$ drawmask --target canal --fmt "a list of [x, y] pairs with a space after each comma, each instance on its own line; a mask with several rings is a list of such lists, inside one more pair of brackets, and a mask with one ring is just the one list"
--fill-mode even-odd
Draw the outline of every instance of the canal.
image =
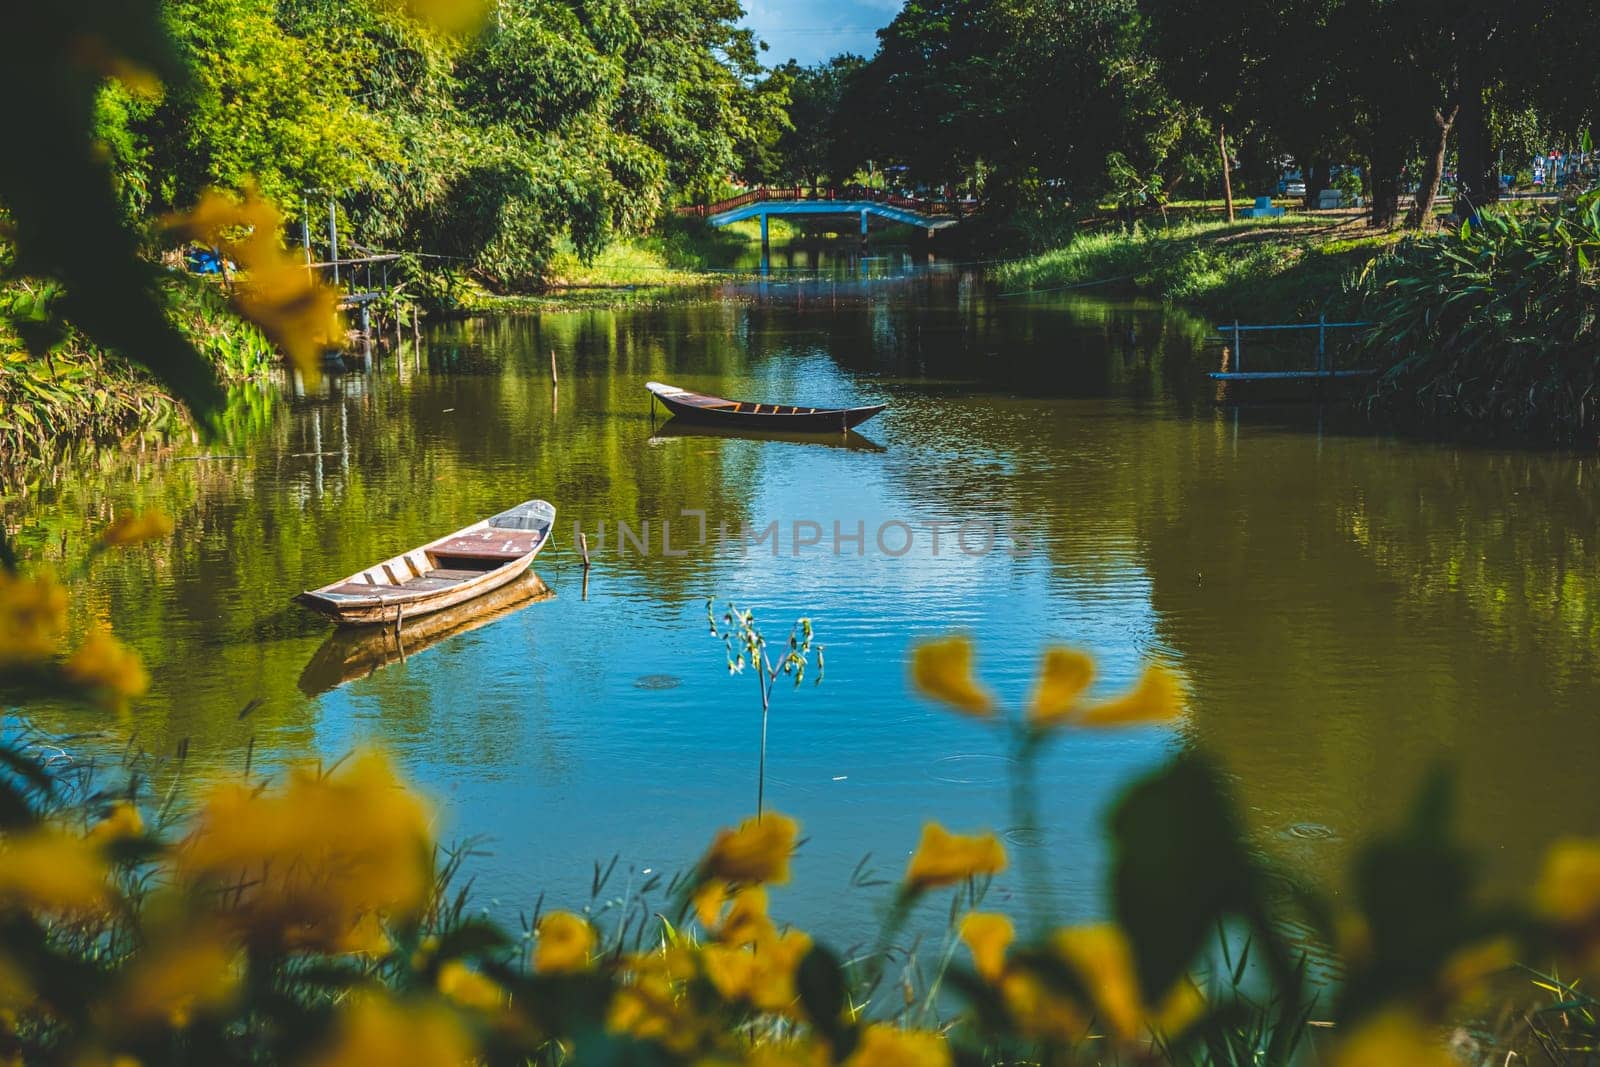
[[[1462, 825], [1497, 885], [1522, 884], [1553, 836], [1600, 830], [1588, 778], [1599, 757], [1600, 537], [1592, 458], [1401, 439], [1334, 422], [1312, 405], [1219, 408], [1201, 372], [1217, 361], [1203, 323], [1174, 311], [1065, 293], [1002, 298], [972, 272], [887, 250], [862, 259], [779, 255], [772, 276], [669, 305], [446, 322], [312, 386], [259, 385], [238, 392], [228, 414], [230, 440], [83, 455], [4, 507], [21, 553], [34, 560], [70, 559], [113, 511], [159, 506], [178, 524], [172, 541], [100, 557], [90, 567], [87, 599], [150, 664], [154, 688], [126, 727], [93, 722], [160, 754], [188, 747], [183, 774], [201, 780], [239, 774], [248, 748], [258, 771], [380, 743], [437, 803], [444, 840], [475, 839], [475, 899], [497, 915], [588, 901], [595, 864], [620, 857], [608, 894], [689, 865], [715, 829], [753, 811], [760, 716], [754, 681], [731, 674], [706, 621], [706, 600], [748, 607], [773, 642], [806, 615], [826, 649], [825, 680], [775, 694], [767, 762], [766, 802], [801, 819], [808, 838], [773, 910], [841, 946], [867, 937], [883, 894], [858, 883], [898, 875], [925, 819], [1007, 833], [1011, 849], [1049, 849], [1057, 917], [1078, 922], [1103, 914], [1102, 817], [1121, 788], [1183, 746], [1202, 746], [1225, 765], [1258, 844], [1334, 884], [1361, 838], [1399, 819], [1423, 771], [1441, 759], [1458, 771]], [[552, 593], [398, 654], [324, 647], [331, 630], [289, 597], [532, 496], [557, 505], [559, 534], [534, 569]], [[1183, 677], [1191, 708], [1181, 727], [1063, 736], [1042, 765], [1043, 839], [1010, 824], [1004, 788], [1011, 766], [999, 736], [916, 697], [905, 675], [910, 643], [954, 630], [975, 637], [980, 678], [1012, 707], [1026, 700], [1041, 650], [1059, 642], [1094, 652], [1107, 695], [1159, 658]], [[651, 410], [647, 379], [738, 398], [890, 406], [852, 438], [817, 442], [679, 433]], [[44, 727], [81, 730], [85, 712], [43, 711]], [[594, 565], [586, 581], [573, 538], [587, 534]], [[1018, 907], [1004, 878], [995, 900]]]

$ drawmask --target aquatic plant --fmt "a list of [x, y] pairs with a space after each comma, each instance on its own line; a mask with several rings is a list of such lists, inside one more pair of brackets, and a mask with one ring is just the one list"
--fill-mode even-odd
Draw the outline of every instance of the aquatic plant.
[[1365, 337], [1366, 348], [1387, 368], [1371, 393], [1371, 405], [1390, 411], [1414, 410], [1430, 418], [1454, 419], [1563, 439], [1590, 438], [1597, 424], [1595, 389], [1600, 377], [1595, 353], [1600, 334], [1600, 192], [1527, 215], [1511, 210], [1487, 210], [1454, 232], [1405, 240], [1363, 272], [1359, 289], [1374, 325]]

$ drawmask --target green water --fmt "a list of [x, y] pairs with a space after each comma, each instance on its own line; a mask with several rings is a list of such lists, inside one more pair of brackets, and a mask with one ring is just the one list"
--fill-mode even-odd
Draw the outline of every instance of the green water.
[[[25, 557], [70, 560], [115, 510], [160, 506], [178, 523], [170, 541], [97, 559], [85, 599], [147, 658], [155, 684], [127, 729], [155, 753], [187, 748], [191, 776], [236, 774], [250, 746], [258, 768], [381, 742], [440, 806], [442, 836], [488, 838], [473, 867], [482, 904], [508, 915], [546, 899], [586, 902], [593, 862], [621, 855], [620, 871], [674, 871], [689, 863], [713, 831], [753, 810], [759, 718], [753, 681], [729, 675], [704, 619], [707, 596], [753, 608], [771, 639], [804, 613], [828, 648], [826, 681], [776, 695], [769, 742], [767, 803], [801, 818], [810, 837], [774, 909], [840, 944], [866, 936], [876, 895], [850, 886], [858, 864], [895, 877], [926, 818], [1011, 832], [1012, 849], [1048, 848], [1061, 919], [1100, 915], [1105, 862], [1099, 823], [1121, 787], [1183, 745], [1201, 745], [1224, 761], [1258, 842], [1333, 882], [1358, 841], [1397, 818], [1423, 770], [1442, 757], [1459, 770], [1463, 826], [1497, 884], [1517, 884], [1555, 834], [1600, 829], [1588, 778], [1600, 754], [1597, 590], [1600, 556], [1592, 458], [1397, 440], [1334, 422], [1309, 403], [1237, 410], [1212, 403], [1204, 323], [1158, 309], [1055, 295], [1002, 300], [974, 276], [892, 252], [863, 262], [825, 259], [822, 277], [791, 269], [693, 305], [447, 323], [311, 388], [256, 387], [235, 402], [232, 441], [107, 452], [77, 460], [5, 503], [5, 519]], [[308, 669], [331, 631], [288, 598], [531, 496], [558, 506], [558, 537], [534, 568], [555, 594], [339, 680]], [[954, 629], [977, 638], [981, 679], [1013, 704], [1026, 697], [1041, 648], [1058, 641], [1094, 651], [1109, 694], [1158, 656], [1183, 675], [1192, 707], [1182, 727], [1063, 737], [1042, 766], [1045, 839], [1014, 832], [1005, 806], [1006, 754], [999, 737], [916, 698], [905, 680], [908, 643]], [[735, 397], [820, 404], [886, 402], [890, 409], [842, 444], [664, 433], [642, 384], [650, 379]], [[617, 521], [650, 531], [648, 553], [615, 538]], [[588, 533], [595, 562], [585, 588], [573, 523]], [[86, 713], [43, 711], [44, 726], [79, 729]], [[778, 550], [737, 540], [777, 522]]]

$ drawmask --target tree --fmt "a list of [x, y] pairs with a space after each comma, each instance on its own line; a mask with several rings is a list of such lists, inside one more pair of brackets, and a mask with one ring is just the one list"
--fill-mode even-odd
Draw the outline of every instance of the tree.
[[790, 127], [780, 135], [775, 153], [775, 177], [782, 181], [818, 186], [830, 177], [837, 182], [847, 175], [831, 172], [830, 163], [835, 157], [841, 108], [850, 82], [867, 64], [861, 56], [843, 54], [806, 68], [791, 60], [776, 71], [788, 79], [790, 103], [787, 111]]

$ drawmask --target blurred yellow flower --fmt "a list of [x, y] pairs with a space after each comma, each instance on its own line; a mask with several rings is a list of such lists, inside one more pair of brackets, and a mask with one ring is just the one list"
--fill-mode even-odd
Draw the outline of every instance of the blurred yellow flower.
[[1080, 699], [1094, 678], [1095, 668], [1093, 659], [1083, 652], [1066, 648], [1052, 648], [1045, 652], [1035, 690], [1028, 708], [1028, 719], [1031, 724], [1040, 728], [1052, 726], [1067, 718], [1078, 709]]
[[1477, 999], [1485, 992], [1488, 979], [1511, 968], [1516, 962], [1516, 945], [1510, 937], [1498, 936], [1474, 943], [1457, 950], [1445, 961], [1438, 979], [1439, 994], [1448, 1003]]
[[459, 960], [450, 960], [441, 965], [437, 978], [437, 987], [442, 994], [461, 1006], [486, 1013], [498, 1010], [507, 1003], [508, 998], [503, 988], [492, 979], [469, 967]]
[[1023, 1034], [1032, 1037], [1069, 1045], [1083, 1040], [1089, 1033], [1090, 1022], [1085, 1011], [1074, 1001], [1052, 990], [1034, 974], [1025, 970], [1007, 970], [1000, 979], [1000, 991], [1008, 1010]]
[[120, 1029], [139, 1029], [150, 1026], [187, 1027], [197, 1014], [224, 1007], [231, 1002], [240, 984], [239, 953], [221, 930], [190, 930], [177, 937], [145, 947], [125, 974], [120, 977], [116, 991], [96, 1012], [103, 1024]]
[[149, 677], [138, 655], [101, 627], [91, 631], [80, 646], [65, 662], [63, 670], [69, 680], [97, 694], [98, 698], [105, 706], [124, 713], [131, 699], [143, 695], [149, 688]]
[[53, 656], [59, 649], [66, 630], [68, 602], [66, 591], [51, 577], [25, 578], [0, 569], [0, 667], [39, 662]]
[[1051, 947], [1076, 973], [1095, 1001], [1096, 1013], [1114, 1037], [1124, 1041], [1130, 1040], [1139, 1033], [1146, 1015], [1135, 970], [1131, 947], [1121, 929], [1113, 924], [1095, 924], [1058, 930], [1051, 936]]
[[432, 890], [432, 848], [426, 805], [401, 782], [387, 758], [375, 752], [359, 752], [331, 774], [305, 767], [293, 769], [282, 789], [264, 792], [235, 782], [215, 787], [205, 798], [190, 834], [178, 850], [177, 871], [186, 882], [240, 888], [229, 894], [230, 915], [248, 937], [281, 948], [337, 952], [370, 950], [381, 931], [373, 915], [401, 919], [417, 916]]
[[912, 651], [911, 673], [913, 684], [926, 695], [943, 702], [967, 714], [982, 718], [994, 715], [995, 707], [992, 696], [975, 682], [972, 676], [973, 647], [969, 638], [957, 635], [946, 638], [922, 642], [915, 645]]
[[844, 1062], [847, 1067], [949, 1067], [954, 1061], [944, 1037], [937, 1033], [901, 1029], [886, 1023], [875, 1023], [866, 1027], [855, 1050]]
[[776, 928], [768, 913], [768, 897], [765, 889], [759, 886], [749, 886], [739, 890], [732, 896], [726, 917], [709, 929], [713, 930], [718, 940], [731, 945], [740, 945], [764, 942], [776, 936]]
[[106, 862], [99, 846], [78, 835], [50, 826], [42, 826], [0, 838], [0, 905], [56, 914], [81, 915], [105, 910], [110, 901]]
[[596, 943], [594, 930], [585, 918], [569, 912], [557, 911], [544, 916], [538, 924], [538, 938], [533, 955], [533, 968], [540, 973], [571, 973], [585, 970], [591, 963], [590, 957]]
[[1333, 1067], [1459, 1067], [1459, 1061], [1448, 1052], [1441, 1040], [1409, 1013], [1392, 1009], [1359, 1026], [1338, 1046], [1331, 1060]]
[[1073, 722], [1076, 726], [1090, 728], [1169, 722], [1181, 717], [1183, 706], [1182, 689], [1175, 674], [1158, 663], [1147, 666], [1136, 686], [1121, 697], [1085, 707]]
[[124, 840], [141, 837], [144, 832], [143, 820], [136, 805], [129, 801], [120, 801], [114, 805], [106, 816], [89, 829], [87, 837], [90, 841], [103, 847]]
[[700, 864], [701, 870], [707, 875], [733, 884], [781, 884], [789, 879], [789, 862], [799, 831], [798, 823], [790, 817], [773, 812], [744, 820], [737, 828], [719, 830]]
[[1556, 842], [1549, 850], [1535, 891], [1535, 902], [1538, 909], [1545, 917], [1561, 925], [1583, 925], [1600, 918], [1600, 839], [1567, 838]]
[[694, 890], [691, 901], [697, 919], [706, 930], [712, 930], [719, 924], [725, 906], [728, 900], [730, 887], [725, 883], [716, 879], [708, 879]]
[[481, 26], [489, 10], [488, 0], [390, 0], [392, 5], [414, 18], [431, 25], [447, 33], [469, 35]]
[[999, 979], [1004, 969], [1006, 951], [1015, 938], [1015, 928], [1010, 918], [1002, 914], [973, 912], [963, 918], [959, 935], [972, 954], [975, 970], [986, 980], [993, 982]]
[[305, 1061], [311, 1067], [370, 1067], [375, 1064], [403, 1064], [407, 1067], [462, 1067], [475, 1060], [476, 1052], [472, 1040], [455, 1014], [442, 1005], [425, 1001], [402, 1002], [369, 993], [353, 999], [341, 1012], [330, 1047]]
[[125, 513], [117, 517], [99, 536], [99, 543], [109, 546], [128, 545], [171, 535], [174, 528], [172, 520], [160, 511], [150, 510], [140, 513]]
[[996, 874], [1004, 870], [1007, 862], [1004, 848], [993, 833], [977, 835], [952, 834], [935, 822], [927, 822], [924, 827], [918, 846], [909, 863], [905, 877], [906, 892], [919, 892], [931, 888], [959, 883], [970, 877]]
[[317, 378], [322, 350], [342, 340], [343, 326], [338, 311], [339, 293], [316, 279], [297, 258], [288, 254], [279, 241], [284, 224], [278, 209], [251, 187], [246, 189], [242, 201], [216, 189], [207, 190], [190, 211], [169, 216], [166, 221], [168, 229], [183, 237], [202, 240], [221, 250], [224, 256], [238, 262], [242, 272], [233, 297], [236, 308], [259, 326], [307, 378]]
[[707, 944], [701, 952], [707, 976], [725, 1000], [746, 1002], [761, 1010], [778, 1013], [788, 1012], [799, 998], [794, 979], [799, 964], [811, 947], [811, 938], [801, 931], [789, 930], [782, 934], [752, 945], [736, 946], [723, 943]]

